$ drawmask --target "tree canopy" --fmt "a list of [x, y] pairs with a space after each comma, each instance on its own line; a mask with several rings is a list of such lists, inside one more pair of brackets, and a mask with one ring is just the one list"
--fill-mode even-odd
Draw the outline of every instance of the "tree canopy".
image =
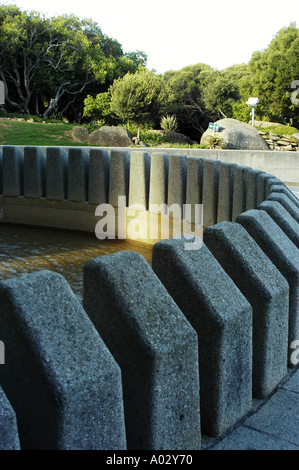
[[89, 18], [81, 20], [74, 15], [65, 15], [49, 18], [37, 12], [23, 12], [16, 5], [5, 6], [0, 4], [0, 78], [5, 85], [7, 106], [10, 111], [23, 112], [29, 114], [41, 114], [45, 117], [52, 115], [64, 115], [75, 121], [83, 112], [83, 101], [89, 92], [96, 94], [107, 90], [114, 80], [129, 72], [133, 73], [141, 65], [145, 65], [147, 58], [145, 53], [139, 51], [124, 53], [120, 43], [104, 34], [98, 24]]

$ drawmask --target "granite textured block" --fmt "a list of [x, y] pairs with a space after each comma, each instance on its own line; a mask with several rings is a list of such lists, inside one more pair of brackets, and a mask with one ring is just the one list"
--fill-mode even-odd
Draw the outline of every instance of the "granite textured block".
[[268, 194], [267, 194], [269, 186], [268, 187], [267, 182], [269, 179], [273, 179], [273, 175], [268, 174], [268, 173], [263, 172], [258, 176], [257, 191], [257, 205], [261, 204], [263, 201], [267, 199]]
[[290, 199], [286, 194], [282, 193], [279, 193], [273, 192], [268, 196], [267, 200], [270, 201], [276, 201], [280, 203], [289, 213], [295, 220], [295, 221], [299, 223], [299, 210], [295, 204]]
[[219, 188], [219, 174], [220, 166], [221, 162], [214, 160], [204, 160], [203, 185], [203, 193], [202, 197], [203, 211], [203, 224], [204, 228], [213, 225], [217, 222], [218, 196]]
[[110, 156], [107, 150], [103, 149], [90, 149], [89, 164], [89, 175], [88, 196], [88, 200], [90, 204], [95, 204], [99, 205], [108, 203], [109, 193], [109, 182], [110, 160]]
[[169, 293], [195, 330], [198, 336], [199, 355], [200, 397], [202, 432], [212, 436], [217, 436], [233, 425], [248, 412], [251, 406], [252, 388], [252, 309], [250, 305], [204, 244], [200, 250], [194, 251], [188, 251], [184, 249], [184, 240], [171, 239], [159, 242], [154, 246], [152, 266], [154, 271], [165, 286]]
[[285, 208], [280, 202], [276, 201], [267, 200], [265, 201], [257, 207], [258, 210], [262, 210], [266, 211], [277, 224], [285, 233], [294, 244], [299, 250], [299, 225]]
[[44, 271], [0, 282], [0, 330], [6, 349], [5, 367], [0, 367], [0, 383], [17, 416], [21, 449], [68, 450], [113, 450], [126, 449], [121, 377], [120, 369], [89, 319], [77, 298], [64, 278], [59, 274], [47, 271]]
[[8, 196], [12, 197], [23, 196], [24, 192], [24, 156], [22, 151], [17, 147], [8, 146], [3, 148], [3, 196]]
[[195, 205], [202, 204], [203, 178], [203, 167], [204, 159], [196, 157], [189, 157], [187, 165], [187, 172], [186, 195], [186, 204], [191, 206], [191, 222], [194, 223], [198, 221], [195, 217]]
[[20, 447], [17, 424], [16, 416], [14, 411], [6, 396], [1, 387], [0, 388], [0, 450], [21, 450]]
[[46, 196], [46, 156], [42, 150], [38, 147], [24, 147], [24, 197], [33, 198], [37, 199], [42, 198]]
[[285, 186], [281, 181], [279, 184], [275, 184], [271, 185], [269, 194], [274, 193], [280, 193], [284, 194], [293, 202], [295, 206], [299, 209], [299, 202], [298, 198], [294, 195], [290, 189]]
[[247, 179], [247, 184], [246, 205], [246, 210], [256, 209], [257, 208], [258, 188], [258, 181], [259, 177], [262, 172], [260, 170], [250, 169], [248, 170]]
[[62, 201], [67, 199], [68, 170], [68, 155], [63, 148], [53, 147], [47, 147], [46, 174], [46, 198], [50, 200], [55, 200]]
[[127, 252], [121, 252], [88, 261], [84, 268], [84, 308], [121, 368], [123, 383], [125, 414], [128, 450], [195, 450], [200, 448], [199, 378], [198, 373], [198, 346], [196, 333], [193, 329], [143, 257], [139, 253]]
[[253, 397], [258, 398], [265, 398], [287, 374], [288, 350], [289, 298], [289, 287], [286, 280], [261, 249], [242, 226], [235, 223], [224, 222], [204, 230], [204, 242], [220, 264], [252, 306], [253, 310]]
[[217, 223], [224, 221], [232, 221], [233, 196], [234, 184], [234, 172], [237, 165], [228, 163], [220, 163], [219, 182], [218, 206], [217, 217]]
[[68, 200], [76, 202], [83, 202], [88, 201], [89, 167], [89, 154], [85, 149], [81, 148], [69, 148], [68, 171]]
[[135, 151], [131, 153], [130, 164], [129, 194], [129, 206], [135, 204], [139, 204], [143, 205], [147, 210], [149, 206], [149, 180], [150, 176], [151, 156], [146, 152]]
[[169, 156], [170, 155], [156, 152], [151, 155], [150, 181], [149, 198], [149, 204], [150, 206], [155, 204], [159, 205], [163, 204], [167, 204], [168, 190], [168, 183], [169, 161]]
[[250, 168], [245, 166], [236, 166], [234, 174], [234, 186], [233, 201], [232, 218], [232, 222], [235, 222], [237, 216], [245, 211], [246, 211], [247, 189], [247, 182], [248, 172]]
[[290, 289], [289, 302], [289, 349], [288, 358], [289, 366], [294, 367], [290, 360], [293, 351], [290, 346], [293, 341], [298, 340], [299, 336], [299, 252], [297, 248], [275, 222], [266, 211], [259, 210], [252, 210], [240, 215], [236, 221], [243, 226], [285, 278], [289, 284]]
[[125, 196], [127, 205], [128, 205], [129, 195], [129, 182], [130, 160], [130, 156], [129, 152], [125, 151], [112, 150], [110, 156], [110, 168], [109, 191], [109, 204], [115, 207], [118, 207], [118, 196], [122, 197]]
[[176, 204], [180, 206], [182, 217], [183, 219], [183, 207], [186, 202], [186, 192], [187, 172], [187, 168], [188, 158], [183, 155], [170, 155], [169, 160], [169, 166], [168, 189], [168, 209], [172, 204]]

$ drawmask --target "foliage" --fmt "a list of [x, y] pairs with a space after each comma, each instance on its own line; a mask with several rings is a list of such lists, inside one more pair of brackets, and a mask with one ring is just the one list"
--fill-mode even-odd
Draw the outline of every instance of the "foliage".
[[248, 69], [252, 76], [253, 91], [254, 95], [259, 97], [260, 103], [256, 109], [256, 114], [257, 118], [264, 120], [283, 122], [290, 122], [291, 118], [298, 126], [299, 120], [299, 106], [292, 104], [290, 98], [292, 91], [291, 86], [292, 82], [299, 79], [299, 31], [295, 23], [291, 23], [288, 27], [284, 27], [276, 34], [266, 50], [255, 52], [249, 62]]
[[207, 145], [207, 147], [213, 149], [222, 149], [225, 147], [225, 143], [223, 138], [219, 136], [210, 136], [206, 139]]
[[175, 115], [170, 116], [171, 115], [163, 116], [162, 117], [160, 123], [161, 130], [162, 129], [166, 131], [177, 131], [178, 129], [178, 123]]
[[[31, 114], [41, 115], [45, 118], [54, 115], [54, 117], [65, 115], [68, 119], [80, 121], [84, 98], [89, 94], [95, 95], [100, 92], [106, 92], [114, 79], [122, 76], [129, 72], [134, 73], [140, 64], [146, 63], [146, 54], [138, 51], [124, 54], [120, 43], [104, 34], [98, 25], [90, 19], [81, 20], [74, 15], [65, 15], [49, 18], [37, 12], [24, 12], [14, 5], [0, 5], [0, 79], [4, 82], [6, 91], [6, 110]], [[97, 93], [93, 93], [96, 87]]]
[[107, 93], [102, 93], [98, 94], [95, 98], [89, 95], [87, 97], [84, 101], [84, 108], [83, 117], [88, 118], [91, 120], [97, 120], [99, 121], [104, 120], [108, 124], [112, 125], [116, 123], [116, 118], [113, 114], [111, 110], [111, 97], [110, 93], [106, 92]]
[[249, 123], [249, 122], [251, 118], [250, 112], [251, 114], [251, 107], [250, 107], [243, 102], [237, 102], [232, 104], [232, 117], [242, 122]]
[[292, 137], [293, 134], [298, 133], [298, 129], [294, 128], [296, 127], [289, 126], [285, 126], [281, 125], [282, 126], [271, 126], [266, 128], [260, 127], [255, 126], [257, 130], [261, 131], [266, 134], [268, 134], [271, 132], [277, 134], [279, 137], [288, 136]]
[[131, 122], [139, 127], [146, 124], [151, 125], [155, 124], [167, 107], [171, 100], [170, 91], [160, 76], [156, 75], [152, 72], [141, 67], [135, 74], [128, 73], [124, 77], [114, 81], [113, 85], [109, 89], [111, 96], [111, 110], [121, 119], [125, 122]]

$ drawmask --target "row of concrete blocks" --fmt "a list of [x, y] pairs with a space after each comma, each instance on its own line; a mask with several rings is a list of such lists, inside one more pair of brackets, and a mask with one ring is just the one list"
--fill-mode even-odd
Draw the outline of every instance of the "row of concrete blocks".
[[269, 198], [255, 210], [250, 210], [238, 216], [236, 222], [222, 222], [205, 230], [203, 247], [199, 250], [185, 250], [185, 240], [172, 239], [159, 242], [154, 246], [152, 270], [141, 255], [131, 252], [122, 252], [91, 260], [84, 266], [84, 301], [82, 307], [62, 275], [46, 271], [0, 282], [0, 335], [5, 347], [5, 364], [0, 367], [0, 447], [18, 449], [95, 449], [192, 450], [201, 448], [201, 432], [214, 436], [220, 435], [244, 416], [252, 407], [252, 398], [265, 398], [286, 375], [288, 365], [292, 368], [293, 342], [299, 340], [299, 204], [282, 184], [271, 185]]
[[[237, 216], [247, 210], [254, 209], [269, 196], [271, 185], [280, 181], [263, 172], [234, 164], [181, 155], [170, 155], [155, 153], [151, 156], [145, 152], [111, 151], [111, 156], [106, 149], [95, 149], [71, 148], [67, 151], [63, 148], [49, 147], [43, 152], [39, 147], [25, 147], [23, 151], [17, 147], [3, 147], [3, 156], [0, 149], [0, 195], [12, 197], [22, 196], [35, 199], [44, 198], [55, 201], [87, 202], [96, 205], [108, 203], [117, 208], [119, 196], [126, 196], [127, 206], [140, 203], [147, 209], [153, 204], [179, 205], [183, 214], [183, 204], [204, 204], [203, 226], [207, 227], [223, 221], [235, 221]], [[196, 221], [193, 208], [192, 223]]]

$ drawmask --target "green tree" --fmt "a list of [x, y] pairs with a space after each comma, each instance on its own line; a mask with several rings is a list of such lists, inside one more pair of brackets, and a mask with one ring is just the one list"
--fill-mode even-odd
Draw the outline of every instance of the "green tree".
[[261, 119], [284, 121], [290, 122], [291, 119], [298, 123], [299, 121], [299, 107], [293, 104], [290, 99], [292, 91], [291, 86], [292, 82], [299, 79], [299, 31], [295, 23], [291, 23], [288, 27], [284, 27], [276, 34], [266, 50], [262, 51], [257, 51], [253, 54], [248, 66], [249, 71], [252, 75], [253, 91], [254, 95], [259, 97], [260, 103], [256, 109], [256, 116]]
[[125, 122], [130, 122], [138, 126], [138, 135], [138, 140], [140, 136], [140, 125], [153, 125], [159, 118], [167, 108], [171, 100], [170, 91], [161, 77], [156, 75], [152, 72], [141, 67], [135, 74], [128, 73], [122, 78], [116, 80], [110, 88], [111, 100], [111, 110], [121, 119]]

